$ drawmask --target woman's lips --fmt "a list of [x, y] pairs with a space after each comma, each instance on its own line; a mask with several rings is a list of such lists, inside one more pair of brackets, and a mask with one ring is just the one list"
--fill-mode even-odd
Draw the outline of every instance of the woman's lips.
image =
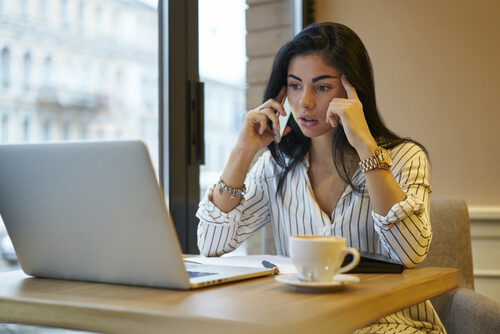
[[307, 115], [300, 115], [299, 117], [299, 121], [302, 126], [308, 128], [313, 126], [317, 124], [318, 122], [318, 120], [314, 118]]

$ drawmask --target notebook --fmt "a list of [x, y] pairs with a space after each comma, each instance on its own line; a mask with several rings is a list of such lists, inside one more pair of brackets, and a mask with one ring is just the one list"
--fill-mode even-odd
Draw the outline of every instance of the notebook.
[[191, 263], [185, 264], [176, 231], [159, 185], [145, 144], [138, 140], [125, 141], [49, 143], [0, 145], [0, 212], [22, 268], [26, 274], [39, 277], [179, 289], [183, 290], [273, 274], [275, 269], [200, 265]]
[[[358, 265], [348, 273], [402, 273], [404, 270], [404, 266], [398, 262], [390, 258], [380, 254], [377, 254], [360, 251], [360, 261]], [[352, 260], [352, 255], [348, 254], [345, 259], [343, 265], [349, 264]]]

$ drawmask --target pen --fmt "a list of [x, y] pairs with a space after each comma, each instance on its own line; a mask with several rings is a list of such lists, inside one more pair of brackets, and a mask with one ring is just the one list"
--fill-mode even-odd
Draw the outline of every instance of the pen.
[[279, 272], [279, 267], [274, 264], [266, 260], [264, 260], [263, 259], [262, 264], [265, 268], [275, 269], [275, 274], [278, 274]]

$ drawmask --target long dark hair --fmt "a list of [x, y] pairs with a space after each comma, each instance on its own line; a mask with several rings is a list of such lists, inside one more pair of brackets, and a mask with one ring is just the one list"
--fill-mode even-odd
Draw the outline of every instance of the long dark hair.
[[[347, 79], [356, 90], [363, 107], [364, 115], [372, 135], [381, 147], [390, 148], [410, 139], [399, 137], [385, 126], [378, 112], [375, 95], [373, 72], [370, 59], [365, 47], [356, 33], [349, 28], [339, 23], [326, 22], [312, 25], [304, 29], [291, 40], [282, 46], [275, 57], [272, 70], [265, 92], [264, 101], [277, 96], [282, 88], [287, 85], [288, 68], [291, 60], [298, 55], [319, 54], [327, 64], [337, 69], [340, 73], [345, 75]], [[290, 116], [288, 124], [293, 130], [284, 137], [279, 144], [271, 143], [268, 148], [276, 162], [283, 168], [278, 185], [278, 192], [281, 188], [287, 173], [303, 160], [310, 147], [310, 138], [303, 135], [298, 125]], [[352, 184], [348, 170], [348, 161], [356, 151], [349, 143], [342, 126], [338, 126], [332, 140], [332, 156], [335, 167], [343, 181], [350, 185], [358, 193], [362, 190]], [[423, 146], [417, 143], [424, 150]]]

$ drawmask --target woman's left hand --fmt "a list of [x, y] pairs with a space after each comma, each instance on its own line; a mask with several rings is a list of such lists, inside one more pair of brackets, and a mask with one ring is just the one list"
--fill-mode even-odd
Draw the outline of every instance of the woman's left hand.
[[339, 123], [343, 126], [349, 143], [357, 150], [359, 150], [360, 146], [372, 146], [376, 143], [370, 131], [364, 115], [362, 102], [359, 99], [355, 88], [349, 84], [344, 74], [341, 76], [341, 82], [347, 94], [347, 98], [334, 98], [330, 103], [328, 108], [326, 121], [330, 123], [332, 127], [337, 127]]

